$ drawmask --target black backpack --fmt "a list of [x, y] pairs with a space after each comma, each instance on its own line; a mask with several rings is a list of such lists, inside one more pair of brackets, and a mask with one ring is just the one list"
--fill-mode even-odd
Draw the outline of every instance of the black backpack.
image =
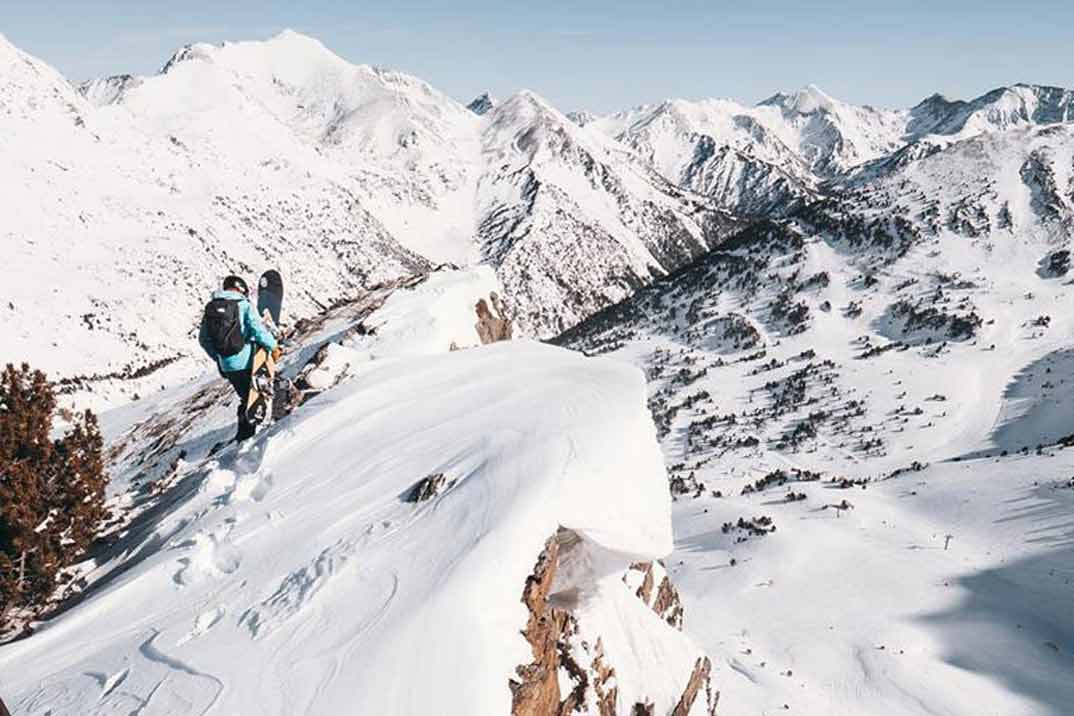
[[242, 351], [245, 345], [245, 340], [242, 334], [239, 307], [239, 301], [221, 298], [214, 298], [206, 305], [203, 318], [203, 326], [210, 343], [219, 356], [226, 357], [235, 355]]

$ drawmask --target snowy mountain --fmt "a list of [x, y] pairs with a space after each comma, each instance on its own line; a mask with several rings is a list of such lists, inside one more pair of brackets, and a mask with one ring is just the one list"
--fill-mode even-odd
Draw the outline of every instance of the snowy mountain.
[[[867, 106], [856, 106], [837, 101], [815, 86], [810, 85], [792, 94], [777, 94], [760, 103], [758, 110], [777, 109], [787, 137], [791, 139], [791, 145], [816, 173], [827, 176], [840, 173], [848, 168], [889, 153], [899, 147], [903, 140], [905, 112], [878, 109]], [[771, 121], [772, 113], [765, 113], [765, 118]]]
[[735, 227], [735, 217], [712, 209], [710, 203], [669, 184], [616, 143], [577, 126], [534, 93], [522, 91], [493, 110], [483, 137], [484, 160], [489, 167], [479, 186], [479, 214], [484, 217], [478, 229], [484, 260], [496, 266], [519, 324], [539, 335], [554, 335], [610, 303], [623, 299], [638, 287], [704, 253]]
[[866, 167], [916, 159], [950, 142], [1022, 127], [1050, 125], [1074, 120], [1073, 93], [1058, 88], [1024, 85], [997, 89], [971, 101], [951, 101], [936, 94], [908, 110], [888, 110], [842, 103], [812, 85], [793, 93], [779, 93], [751, 108], [730, 100], [673, 100], [599, 118], [589, 118], [585, 123], [635, 149], [669, 181], [715, 199], [720, 206], [745, 216], [773, 217], [817, 198], [818, 187], [838, 188], [842, 179]]
[[907, 127], [906, 136], [916, 138], [929, 134], [958, 135], [969, 135], [1002, 130], [1032, 124], [1047, 124], [1074, 121], [1074, 91], [1053, 87], [1020, 84], [1010, 87], [1001, 87], [969, 102], [951, 101], [939, 95], [932, 96], [910, 110], [911, 120]]
[[751, 115], [749, 110], [730, 100], [708, 100], [697, 102], [671, 100], [660, 104], [592, 120], [586, 125], [600, 130], [632, 148], [671, 182], [711, 196], [726, 209], [754, 216], [764, 215], [767, 207], [792, 205], [796, 199], [809, 197], [816, 181], [811, 175], [808, 163], [787, 144], [787, 139]]

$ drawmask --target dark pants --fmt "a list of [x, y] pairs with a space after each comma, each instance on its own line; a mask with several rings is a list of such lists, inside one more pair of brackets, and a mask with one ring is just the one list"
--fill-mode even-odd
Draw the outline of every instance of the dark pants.
[[256, 426], [247, 419], [246, 410], [246, 405], [250, 390], [252, 377], [249, 368], [242, 370], [222, 373], [223, 377], [229, 381], [239, 397], [239, 402], [237, 415], [238, 419], [238, 425], [235, 440], [240, 442], [254, 435]]

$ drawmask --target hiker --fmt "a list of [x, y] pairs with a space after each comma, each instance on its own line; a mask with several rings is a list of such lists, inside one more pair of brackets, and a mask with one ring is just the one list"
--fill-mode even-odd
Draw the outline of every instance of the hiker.
[[251, 387], [253, 360], [256, 346], [260, 346], [271, 353], [274, 360], [279, 361], [281, 351], [274, 336], [265, 326], [248, 300], [249, 290], [244, 280], [240, 276], [231, 275], [224, 279], [222, 289], [213, 292], [211, 301], [207, 304], [199, 333], [199, 343], [208, 355], [215, 361], [219, 372], [231, 384], [239, 398], [237, 431], [235, 441], [240, 442], [252, 436], [257, 426], [247, 417], [246, 404]]

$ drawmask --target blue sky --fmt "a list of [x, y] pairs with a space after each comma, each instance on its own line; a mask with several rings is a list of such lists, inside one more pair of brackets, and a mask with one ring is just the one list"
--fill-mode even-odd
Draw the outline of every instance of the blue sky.
[[410, 71], [464, 102], [486, 89], [501, 97], [525, 86], [563, 108], [608, 111], [668, 97], [723, 96], [751, 102], [813, 82], [840, 100], [884, 106], [909, 106], [935, 91], [966, 99], [998, 86], [1021, 81], [1074, 87], [1074, 3], [1048, 0], [1027, 3], [959, 0], [821, 1], [769, 0], [763, 3], [683, 0], [565, 2], [561, 0], [420, 2], [401, 0], [387, 2], [203, 0], [52, 0], [48, 2], [0, 0], [0, 30], [13, 43], [53, 64], [73, 80], [121, 72], [154, 73], [177, 47], [190, 42], [264, 38], [287, 26], [315, 36], [348, 60]]

